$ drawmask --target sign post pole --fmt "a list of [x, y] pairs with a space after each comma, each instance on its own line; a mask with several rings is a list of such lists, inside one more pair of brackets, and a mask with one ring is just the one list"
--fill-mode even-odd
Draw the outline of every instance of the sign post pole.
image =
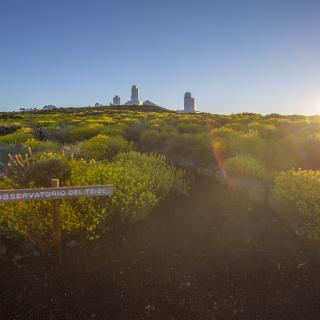
[[[60, 214], [60, 201], [59, 199], [55, 199], [54, 201], [53, 199], [53, 223], [54, 243], [56, 253], [57, 261], [60, 265], [62, 256], [61, 251], [62, 253], [61, 246], [61, 235]], [[59, 183], [59, 179], [51, 179], [51, 187], [55, 188], [59, 188], [60, 187]]]

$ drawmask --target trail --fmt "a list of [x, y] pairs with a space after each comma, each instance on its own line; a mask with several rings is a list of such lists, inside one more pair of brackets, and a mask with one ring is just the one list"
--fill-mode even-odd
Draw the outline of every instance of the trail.
[[212, 182], [204, 182], [193, 187], [191, 197], [172, 199], [158, 209], [146, 220], [110, 235], [83, 248], [77, 247], [67, 251], [61, 267], [56, 270], [44, 257], [34, 258], [22, 262], [21, 266], [2, 266], [1, 279], [1, 319], [268, 319], [317, 319], [320, 314], [320, 293], [319, 268], [306, 262], [306, 256], [296, 244], [289, 230], [268, 209], [242, 201], [231, 195], [229, 190]]

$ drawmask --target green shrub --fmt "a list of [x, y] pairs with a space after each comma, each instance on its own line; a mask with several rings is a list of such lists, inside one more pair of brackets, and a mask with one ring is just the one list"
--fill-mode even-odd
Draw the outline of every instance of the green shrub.
[[296, 170], [293, 169], [282, 173], [275, 178], [274, 194], [279, 206], [281, 214], [291, 226], [296, 233], [306, 239], [319, 240], [320, 238], [320, 171], [304, 170], [300, 169]]
[[130, 125], [128, 126], [127, 127], [125, 133], [128, 140], [131, 141], [136, 142], [136, 143], [140, 142], [141, 137], [144, 131], [148, 130], [148, 126], [144, 125]]
[[207, 129], [208, 131], [206, 124], [205, 126], [191, 123], [192, 124], [178, 124], [177, 126], [177, 130], [181, 133], [185, 133], [196, 134], [200, 133], [207, 132]]
[[25, 142], [33, 137], [31, 133], [32, 130], [23, 128], [18, 130], [13, 133], [2, 136], [0, 136], [0, 145], [5, 145], [10, 144], [19, 145]]
[[59, 179], [61, 184], [64, 185], [69, 178], [71, 174], [71, 168], [70, 164], [66, 159], [58, 158], [48, 158], [46, 159], [40, 159], [36, 161], [33, 161], [31, 165], [27, 169], [24, 174], [24, 178], [27, 182], [29, 186], [40, 187], [51, 187], [51, 179]]
[[225, 167], [226, 171], [232, 175], [236, 175], [253, 177], [260, 178], [265, 176], [266, 172], [264, 165], [258, 160], [254, 157], [250, 155], [246, 154], [240, 154], [236, 156], [228, 159], [227, 159], [225, 163]]
[[21, 126], [16, 124], [12, 124], [10, 125], [0, 125], [0, 136], [10, 134], [16, 132], [19, 128], [20, 130]]
[[[113, 197], [104, 197], [94, 198], [86, 197], [61, 201], [60, 213], [62, 229], [64, 233], [79, 231], [90, 237], [94, 237], [105, 231], [110, 229], [119, 224], [143, 220], [158, 203], [172, 193], [185, 193], [187, 190], [184, 178], [184, 172], [177, 169], [167, 162], [163, 156], [142, 154], [133, 152], [118, 154], [114, 162], [102, 162], [79, 160], [70, 160], [71, 175], [67, 182], [68, 185], [82, 185], [113, 184], [115, 189]], [[9, 203], [0, 205], [0, 211], [1, 219], [5, 221], [9, 227], [24, 235], [42, 247], [50, 245], [52, 238], [51, 232], [52, 218], [52, 205], [48, 200], [38, 202], [27, 202]], [[0, 189], [18, 188], [18, 184], [8, 178], [0, 182]]]
[[309, 135], [305, 137], [301, 137], [297, 142], [298, 142], [298, 147], [303, 160], [302, 163], [303, 168], [310, 169], [320, 169], [320, 135], [319, 131]]
[[147, 147], [154, 150], [156, 149], [158, 150], [162, 149], [165, 145], [166, 141], [165, 137], [162, 133], [158, 131], [153, 129], [154, 130], [147, 130], [142, 133], [141, 138], [141, 144], [143, 147]]
[[81, 143], [80, 148], [80, 155], [87, 159], [104, 160], [111, 159], [116, 154], [120, 152], [124, 152], [128, 151], [132, 149], [132, 144], [120, 136], [114, 136], [98, 135], [94, 137]]
[[277, 138], [277, 134], [278, 134], [275, 126], [267, 123], [254, 121], [253, 123], [248, 124], [248, 128], [255, 130], [260, 134], [262, 138], [267, 139], [273, 139]]
[[61, 180], [62, 184], [70, 177], [70, 165], [63, 153], [46, 153], [35, 155], [33, 155], [30, 147], [25, 155], [18, 154], [14, 156], [9, 155], [9, 162], [6, 169], [7, 176], [21, 187], [49, 187], [52, 179], [56, 178]]
[[210, 136], [207, 132], [202, 134], [173, 134], [168, 138], [166, 142], [169, 153], [172, 158], [179, 157], [194, 161], [196, 165], [203, 165], [214, 162], [214, 158], [212, 150]]
[[83, 141], [91, 138], [97, 135], [102, 131], [104, 127], [102, 124], [86, 125], [80, 124], [82, 125], [62, 125], [59, 127], [50, 127], [42, 128], [42, 133], [45, 139], [53, 141], [64, 144], [67, 143], [73, 143]]
[[260, 158], [264, 158], [265, 152], [266, 144], [264, 140], [260, 137], [258, 132], [254, 130], [249, 130], [248, 132], [240, 131], [236, 131], [232, 129], [221, 127], [223, 128], [216, 129], [212, 131], [212, 138], [214, 150], [218, 153], [224, 158], [232, 157], [238, 154], [243, 153], [250, 154], [256, 157]]
[[59, 147], [60, 146], [56, 143], [51, 141], [42, 141], [32, 138], [33, 139], [28, 139], [27, 141], [23, 143], [23, 147], [27, 150], [30, 148], [31, 149], [33, 153], [38, 152], [39, 152], [57, 151]]

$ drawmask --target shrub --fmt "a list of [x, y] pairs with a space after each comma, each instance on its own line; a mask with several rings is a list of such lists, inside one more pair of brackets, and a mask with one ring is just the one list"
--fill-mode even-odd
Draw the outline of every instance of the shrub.
[[179, 157], [194, 161], [196, 165], [201, 165], [211, 163], [214, 161], [210, 137], [208, 133], [201, 134], [172, 134], [168, 140], [167, 138], [167, 144], [168, 150], [172, 158]]
[[177, 130], [181, 133], [185, 133], [196, 134], [205, 132], [208, 130], [206, 126], [195, 124], [178, 124], [177, 126]]
[[73, 143], [89, 139], [99, 134], [104, 127], [103, 125], [91, 125], [85, 124], [87, 125], [62, 125], [59, 127], [50, 127], [42, 128], [42, 134], [44, 137], [46, 139], [58, 142], [63, 144], [66, 143]]
[[128, 151], [132, 149], [132, 145], [126, 140], [120, 136], [114, 136], [98, 135], [80, 144], [80, 155], [87, 159], [104, 160], [110, 159], [119, 152], [123, 152]]
[[227, 159], [225, 163], [225, 170], [232, 175], [236, 175], [253, 177], [260, 178], [265, 176], [266, 172], [264, 165], [258, 160], [254, 157], [250, 155], [246, 154], [240, 154], [236, 156], [228, 159]]
[[[157, 204], [171, 193], [186, 193], [186, 187], [183, 171], [177, 169], [167, 162], [163, 156], [142, 154], [135, 152], [119, 154], [113, 162], [102, 162], [79, 160], [70, 160], [71, 174], [67, 182], [68, 185], [114, 184], [114, 195], [110, 197], [104, 197], [94, 198], [86, 197], [61, 201], [60, 213], [62, 229], [64, 233], [80, 231], [90, 237], [98, 236], [101, 232], [108, 230], [121, 223], [128, 223], [144, 219]], [[52, 204], [46, 200], [39, 202], [29, 202], [9, 203], [0, 205], [0, 215], [9, 227], [21, 233], [43, 247], [51, 244]], [[0, 182], [0, 189], [18, 188], [18, 184], [8, 178]]]
[[248, 132], [240, 131], [236, 131], [232, 129], [221, 127], [223, 128], [216, 129], [212, 131], [212, 135], [213, 145], [215, 151], [225, 158], [231, 157], [241, 153], [245, 153], [250, 154], [256, 157], [263, 158], [265, 153], [265, 149], [266, 145], [264, 140], [260, 137], [257, 131], [253, 130], [249, 130]]
[[144, 131], [146, 131], [148, 127], [145, 125], [129, 125], [126, 129], [126, 133], [125, 131], [126, 136], [129, 141], [140, 142], [141, 137]]
[[303, 168], [314, 169], [320, 169], [320, 133], [316, 131], [316, 133], [311, 134], [306, 137], [301, 137], [298, 141], [299, 145], [298, 145], [300, 152], [303, 156]]
[[319, 240], [320, 238], [320, 171], [304, 170], [299, 169], [295, 170], [293, 169], [282, 173], [275, 178], [274, 195], [279, 205], [281, 214], [288, 222], [296, 233], [304, 238], [308, 239]]
[[69, 178], [71, 169], [69, 163], [63, 154], [51, 153], [46, 153], [34, 155], [29, 147], [29, 151], [24, 155], [18, 154], [14, 156], [9, 155], [10, 160], [7, 166], [6, 171], [9, 178], [21, 187], [50, 187], [51, 179], [56, 178], [61, 180], [62, 184]]
[[9, 134], [13, 133], [19, 129], [21, 128], [21, 126], [16, 124], [12, 124], [10, 125], [0, 125], [0, 136]]
[[27, 182], [25, 178], [25, 175], [27, 170], [31, 164], [32, 162], [32, 152], [30, 148], [29, 148], [27, 153], [23, 155], [19, 154], [17, 154], [13, 156], [9, 153], [9, 161], [6, 170], [7, 175], [16, 183], [21, 186], [26, 186]]
[[266, 139], [273, 139], [277, 138], [277, 131], [275, 126], [274, 125], [261, 122], [253, 122], [249, 124], [248, 123], [248, 128], [258, 131], [261, 136], [262, 137]]
[[141, 144], [143, 147], [147, 147], [152, 149], [156, 149], [158, 150], [163, 148], [165, 144], [165, 139], [164, 135], [160, 132], [156, 130], [146, 130], [148, 131], [144, 131], [141, 136]]
[[19, 129], [13, 133], [2, 136], [0, 136], [0, 145], [5, 145], [10, 144], [19, 145], [25, 142], [29, 139], [33, 138], [33, 137], [31, 133], [31, 129]]
[[30, 148], [31, 149], [33, 153], [38, 152], [39, 152], [57, 151], [59, 147], [60, 146], [56, 143], [51, 141], [42, 141], [32, 138], [33, 139], [28, 139], [24, 144], [23, 142], [23, 146], [26, 150]]
[[71, 174], [71, 168], [70, 164], [66, 159], [58, 158], [48, 158], [46, 159], [40, 159], [31, 163], [28, 167], [24, 174], [24, 178], [26, 182], [27, 182], [29, 186], [40, 187], [49, 187], [51, 184], [51, 179], [59, 179], [62, 185], [68, 180]]

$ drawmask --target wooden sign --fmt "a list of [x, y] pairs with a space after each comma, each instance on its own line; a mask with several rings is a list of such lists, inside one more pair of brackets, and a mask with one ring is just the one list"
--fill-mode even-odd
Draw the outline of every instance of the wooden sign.
[[84, 196], [91, 197], [95, 197], [108, 196], [112, 195], [113, 191], [113, 185], [95, 185], [91, 186], [78, 186], [64, 187], [38, 188], [20, 189], [4, 190], [0, 190], [0, 203], [9, 202], [26, 201], [45, 200], [49, 200], [71, 198]]
[[96, 197], [109, 196], [113, 194], [113, 185], [103, 185], [81, 186], [59, 187], [59, 179], [51, 179], [51, 188], [34, 188], [22, 189], [0, 190], [0, 204], [11, 202], [46, 200], [53, 200], [53, 223], [54, 243], [56, 251], [57, 260], [60, 264], [62, 255], [61, 244], [61, 234], [60, 211], [60, 203], [59, 199], [82, 197]]

